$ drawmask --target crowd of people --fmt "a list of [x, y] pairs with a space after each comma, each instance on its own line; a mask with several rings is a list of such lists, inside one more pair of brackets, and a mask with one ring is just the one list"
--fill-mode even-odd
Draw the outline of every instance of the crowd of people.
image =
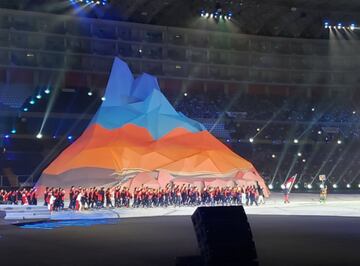
[[[192, 185], [175, 185], [169, 184], [164, 188], [151, 188], [143, 185], [136, 188], [131, 193], [129, 188], [117, 186], [108, 188], [101, 187], [101, 188], [94, 187], [90, 188], [76, 187], [71, 187], [68, 195], [69, 202], [68, 209], [81, 211], [83, 210], [107, 208], [144, 208], [194, 206], [217, 206], [244, 205], [248, 206], [264, 204], [264, 192], [263, 188], [257, 185], [247, 186], [219, 187], [211, 187], [209, 186], [202, 188]], [[50, 211], [57, 211], [65, 209], [65, 201], [66, 193], [64, 189], [60, 188], [46, 188], [44, 194], [44, 205], [48, 207]]]
[[0, 204], [4, 204], [25, 205], [37, 205], [36, 189], [35, 188], [29, 189], [24, 188], [22, 189], [6, 190], [4, 189], [0, 190]]

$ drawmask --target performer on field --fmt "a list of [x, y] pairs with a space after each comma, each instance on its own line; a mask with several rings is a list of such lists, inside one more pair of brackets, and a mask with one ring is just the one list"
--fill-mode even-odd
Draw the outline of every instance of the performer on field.
[[297, 176], [297, 174], [295, 174], [295, 175], [287, 179], [284, 185], [285, 185], [284, 190], [283, 188], [284, 196], [284, 203], [287, 204], [285, 203], [290, 203], [289, 199], [289, 195], [294, 184]]
[[321, 188], [320, 193], [320, 203], [325, 203], [327, 198], [327, 186], [325, 185]]

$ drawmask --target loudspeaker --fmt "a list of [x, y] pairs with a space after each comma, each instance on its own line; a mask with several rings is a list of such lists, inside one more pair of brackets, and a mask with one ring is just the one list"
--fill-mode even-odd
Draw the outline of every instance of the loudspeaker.
[[240, 266], [258, 266], [256, 248], [246, 214], [242, 206], [226, 206], [224, 207], [198, 207], [192, 216], [192, 220], [196, 234], [201, 255], [206, 266], [213, 266], [217, 265], [226, 266], [231, 266], [235, 265]]

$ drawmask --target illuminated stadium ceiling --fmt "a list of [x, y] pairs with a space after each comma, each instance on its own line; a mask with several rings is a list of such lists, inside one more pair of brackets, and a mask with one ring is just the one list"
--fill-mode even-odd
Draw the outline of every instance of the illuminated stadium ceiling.
[[[161, 25], [198, 28], [206, 28], [212, 30], [232, 31], [253, 34], [273, 36], [317, 38], [327, 38], [327, 32], [323, 27], [325, 21], [329, 21], [333, 24], [342, 23], [347, 25], [353, 23], [360, 25], [360, 0], [236, 0], [155, 0], [108, 0], [108, 4], [101, 11], [89, 10], [89, 16]], [[22, 9], [39, 10], [49, 12], [64, 12], [69, 11], [71, 0], [1, 0], [0, 7]], [[233, 15], [232, 22], [224, 23], [217, 23], [211, 20], [202, 20], [200, 15], [202, 10], [209, 12], [219, 7], [224, 10], [231, 11]]]

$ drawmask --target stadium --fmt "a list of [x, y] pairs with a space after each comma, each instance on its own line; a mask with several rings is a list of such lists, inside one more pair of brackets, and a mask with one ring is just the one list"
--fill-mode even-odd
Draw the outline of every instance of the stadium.
[[360, 239], [360, 111], [359, 70], [360, 5], [357, 1], [255, 0], [200, 0], [196, 1], [154, 0], [98, 0], [3, 0], [0, 4], [0, 251], [6, 263], [38, 265], [227, 265], [360, 265], [355, 243]]

